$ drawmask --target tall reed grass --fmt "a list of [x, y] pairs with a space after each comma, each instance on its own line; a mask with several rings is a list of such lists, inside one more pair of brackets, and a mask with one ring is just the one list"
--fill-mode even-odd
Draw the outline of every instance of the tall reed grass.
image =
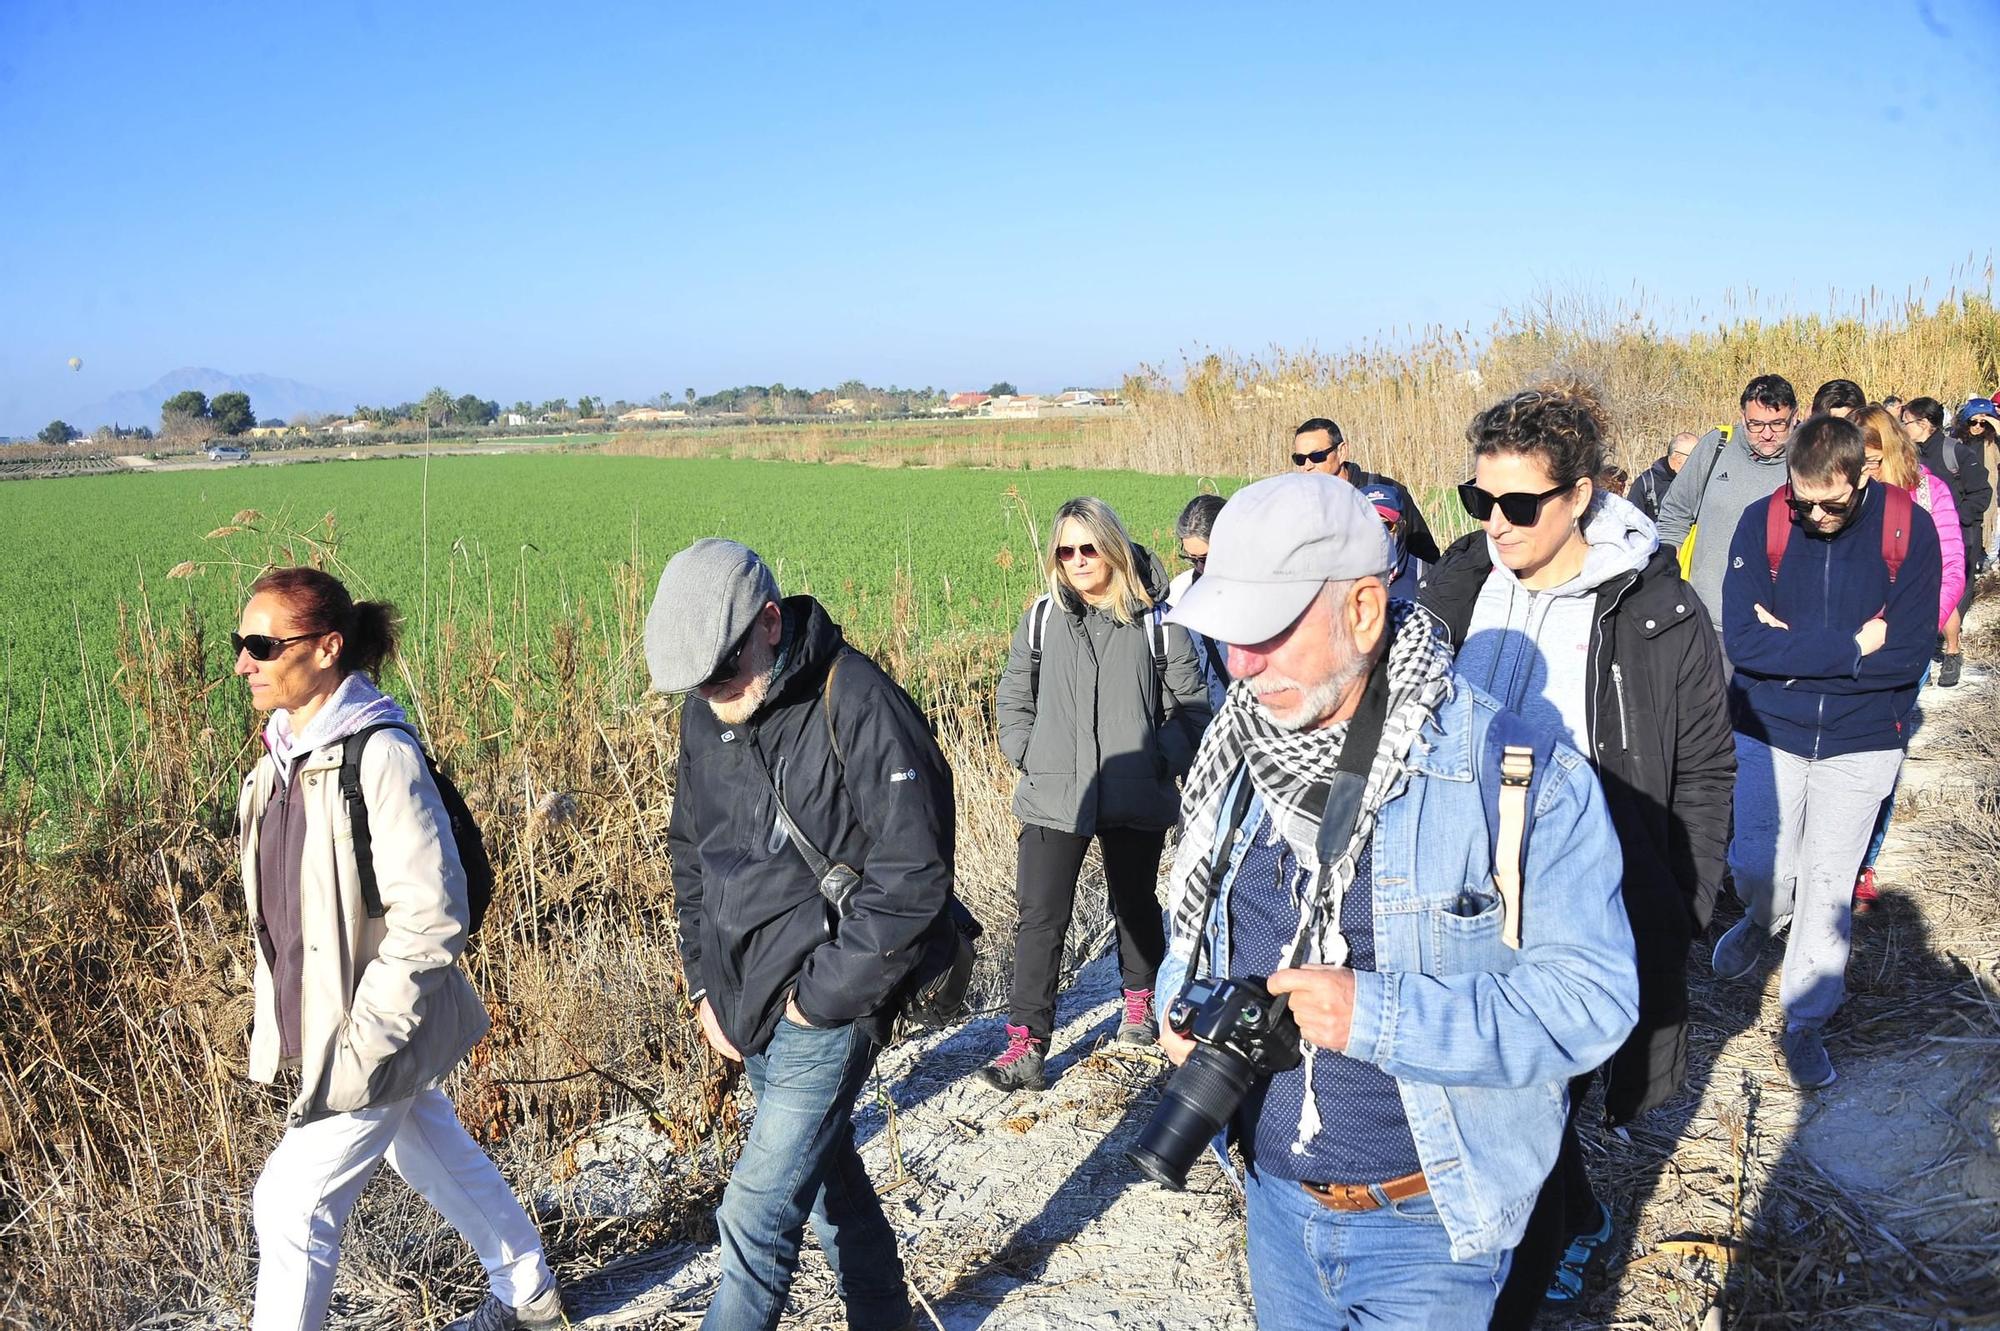
[[[108, 668], [79, 653], [90, 743], [62, 747], [78, 768], [52, 771], [41, 745], [0, 756], [0, 1283], [0, 1323], [106, 1329], [193, 1305], [244, 1307], [250, 1275], [249, 1186], [278, 1132], [284, 1096], [244, 1083], [250, 954], [234, 858], [237, 782], [259, 752], [247, 704], [217, 725], [209, 696], [236, 687], [212, 627], [159, 611], [136, 585]], [[672, 705], [644, 698], [638, 644], [655, 562], [636, 550], [605, 596], [547, 598], [471, 559], [442, 560], [426, 604], [411, 606], [395, 685], [480, 814], [500, 870], [500, 897], [468, 964], [494, 1018], [494, 1033], [453, 1085], [461, 1111], [523, 1185], [549, 1179], [583, 1131], [613, 1115], [640, 1114], [688, 1163], [642, 1208], [608, 1220], [550, 1212], [541, 1218], [560, 1258], [571, 1263], [702, 1227], [739, 1138], [730, 1071], [709, 1055], [689, 1017], [675, 953], [666, 839], [678, 721]], [[1459, 478], [1465, 423], [1480, 406], [1551, 367], [1587, 373], [1606, 388], [1624, 461], [1642, 466], [1674, 431], [1723, 421], [1752, 373], [1781, 371], [1807, 393], [1824, 377], [1855, 377], [1872, 393], [1958, 395], [2000, 383], [2000, 318], [1986, 295], [1956, 295], [1931, 305], [1867, 298], [1853, 314], [1693, 321], [1690, 332], [1630, 304], [1552, 298], [1508, 316], [1484, 338], [1450, 332], [1332, 355], [1199, 356], [1174, 377], [1146, 370], [1130, 381], [1131, 415], [1082, 421], [923, 426], [883, 436], [867, 427], [731, 432], [726, 447], [743, 455], [1011, 466], [1075, 463], [1241, 478], [1277, 471], [1297, 421], [1316, 414], [1340, 419], [1362, 463], [1428, 489]], [[937, 590], [903, 577], [886, 628], [863, 642], [925, 706], [957, 775], [961, 889], [990, 928], [979, 992], [997, 999], [1013, 920], [1011, 774], [992, 738], [990, 702], [1005, 639], [922, 632], [921, 604]], [[478, 1273], [436, 1219], [394, 1189], [373, 1189], [357, 1215], [341, 1281], [345, 1308], [368, 1325], [416, 1325], [472, 1300]], [[616, 451], [711, 451], [718, 445], [682, 435], [615, 442]], [[340, 569], [331, 531], [301, 556]], [[556, 625], [547, 650], [530, 648], [529, 625]], [[247, 583], [259, 559], [225, 573]]]

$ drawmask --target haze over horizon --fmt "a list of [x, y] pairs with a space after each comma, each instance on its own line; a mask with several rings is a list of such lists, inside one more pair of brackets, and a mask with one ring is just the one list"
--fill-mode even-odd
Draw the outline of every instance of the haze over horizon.
[[449, 5], [413, 10], [360, 2], [291, 13], [243, 2], [168, 10], [134, 3], [0, 9], [0, 170], [14, 187], [0, 239], [0, 433], [19, 434], [187, 365], [299, 381], [347, 401], [402, 402], [435, 385], [496, 398], [650, 397], [748, 383], [1054, 387], [1099, 382], [1196, 347], [1338, 347], [1411, 324], [1479, 328], [1549, 284], [1718, 313], [1726, 293], [1752, 291], [1777, 308], [1984, 277], [2000, 210], [2000, 7], [1986, 0], [1736, 6], [1693, 0], [1645, 14], [1562, 4], [1521, 16], [1467, 3], [1346, 12], [1297, 5], [1032, 7], [994, 15], [888, 3], [859, 13], [786, 6], [724, 12]]

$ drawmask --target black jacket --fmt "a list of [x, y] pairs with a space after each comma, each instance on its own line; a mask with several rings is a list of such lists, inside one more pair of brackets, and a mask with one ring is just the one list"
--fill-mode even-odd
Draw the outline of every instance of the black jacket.
[[1441, 556], [1433, 534], [1409, 490], [1400, 482], [1389, 476], [1369, 472], [1350, 461], [1342, 464], [1341, 476], [1358, 489], [1374, 483], [1390, 486], [1398, 492], [1404, 518], [1404, 543], [1408, 552], [1426, 563], [1435, 563]]
[[1650, 519], [1657, 520], [1660, 506], [1672, 484], [1676, 474], [1670, 466], [1668, 458], [1663, 456], [1648, 467], [1630, 486], [1627, 498]]
[[[1606, 1113], [1611, 1122], [1624, 1122], [1670, 1098], [1686, 1073], [1686, 965], [1691, 938], [1707, 926], [1722, 877], [1731, 820], [1736, 761], [1715, 633], [1694, 591], [1680, 578], [1671, 549], [1662, 546], [1642, 572], [1613, 579], [1597, 591], [1587, 706], [1589, 757], [1597, 771], [1625, 858], [1622, 893], [1635, 938], [1639, 979], [1639, 1024], [1606, 1068]], [[1425, 584], [1422, 603], [1443, 621], [1454, 645], [1463, 643], [1481, 587], [1492, 568], [1484, 533], [1475, 532], [1452, 545]]]
[[[945, 909], [954, 880], [955, 830], [952, 773], [917, 706], [871, 659], [849, 647], [816, 599], [797, 595], [782, 601], [785, 656], [767, 702], [747, 724], [724, 728], [706, 703], [691, 696], [681, 711], [681, 744], [669, 833], [680, 949], [690, 989], [707, 996], [728, 1039], [746, 1055], [764, 1049], [794, 988], [800, 1010], [815, 1026], [867, 1020], [878, 1039], [886, 1035], [893, 993], [919, 958], [921, 938], [933, 927], [951, 927]], [[862, 877], [838, 930], [813, 874], [776, 819], [776, 799], [751, 745], [783, 786], [787, 810], [819, 851]], [[829, 693], [822, 692], [837, 655], [842, 659]]]
[[[1983, 457], [1984, 449], [1977, 443], [1969, 444], [1951, 437], [1946, 431], [1937, 430], [1920, 449], [1920, 462], [1934, 474], [1946, 481], [1953, 495], [1963, 533], [1967, 535], [1966, 554], [1969, 567], [1978, 561], [1982, 548], [1981, 535], [1985, 511], [1993, 504], [1994, 488]], [[1950, 463], [1958, 464], [1955, 472]]]

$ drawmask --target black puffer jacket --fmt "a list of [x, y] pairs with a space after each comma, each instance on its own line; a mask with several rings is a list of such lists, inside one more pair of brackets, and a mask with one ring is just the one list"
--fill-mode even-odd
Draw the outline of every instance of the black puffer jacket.
[[[919, 941], [932, 929], [952, 927], [943, 913], [954, 881], [955, 830], [952, 773], [917, 706], [871, 659], [849, 647], [816, 599], [797, 595], [782, 601], [785, 658], [766, 705], [746, 724], [725, 728], [699, 698], [685, 703], [669, 838], [682, 959], [691, 990], [705, 992], [729, 1041], [747, 1055], [764, 1049], [794, 988], [800, 1010], [815, 1026], [866, 1020], [879, 1040], [886, 1035], [893, 994], [920, 956]], [[775, 796], [751, 745], [781, 782], [790, 814], [821, 852], [862, 876], [837, 931], [814, 875], [777, 821]], [[841, 660], [830, 691], [825, 686], [836, 657]]]
[[[1022, 772], [1012, 807], [1022, 822], [1087, 837], [1103, 826], [1159, 830], [1173, 827], [1180, 811], [1176, 780], [1188, 771], [1212, 713], [1207, 691], [1186, 629], [1167, 624], [1165, 679], [1156, 665], [1149, 609], [1131, 623], [1119, 626], [1065, 589], [1046, 619], [1037, 688], [1030, 647], [1030, 609], [1017, 625], [1008, 662], [995, 693], [998, 739], [1005, 756]], [[1157, 557], [1135, 544], [1135, 559], [1150, 595], [1164, 605], [1168, 583]], [[1093, 627], [1108, 635], [1100, 653]]]
[[[1622, 893], [1635, 938], [1639, 975], [1639, 1019], [1632, 1034], [1606, 1067], [1606, 1113], [1613, 1123], [1626, 1121], [1665, 1101], [1677, 1090], [1686, 1074], [1686, 968], [1690, 942], [1708, 923], [1721, 882], [1731, 818], [1735, 767], [1733, 740], [1714, 630], [1693, 590], [1680, 578], [1671, 549], [1661, 548], [1642, 571], [1615, 578], [1599, 589], [1589, 653], [1588, 744], [1621, 845], [1625, 865]], [[1493, 568], [1485, 536], [1477, 531], [1455, 543], [1429, 575], [1421, 602], [1443, 621], [1454, 645], [1463, 644], [1482, 585]]]

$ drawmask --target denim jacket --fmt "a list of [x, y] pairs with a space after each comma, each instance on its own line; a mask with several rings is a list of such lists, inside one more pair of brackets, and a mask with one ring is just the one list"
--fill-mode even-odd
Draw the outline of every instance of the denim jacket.
[[[1616, 1050], [1637, 1019], [1637, 980], [1633, 941], [1620, 893], [1622, 856], [1596, 778], [1582, 756], [1560, 742], [1535, 778], [1523, 875], [1522, 946], [1517, 952], [1501, 942], [1502, 915], [1492, 883], [1491, 844], [1479, 780], [1498, 781], [1498, 755], [1488, 741], [1499, 704], [1458, 680], [1411, 750], [1409, 781], [1381, 810], [1373, 836], [1376, 972], [1355, 972], [1355, 1001], [1347, 1052], [1394, 1075], [1431, 1193], [1457, 1261], [1514, 1247], [1557, 1154], [1570, 1079], [1598, 1066]], [[1232, 848], [1202, 940], [1174, 938], [1156, 984], [1164, 999], [1179, 995], [1199, 940], [1205, 972], [1228, 967], [1228, 892], [1263, 811], [1254, 799]], [[1459, 913], [1467, 894], [1485, 907], [1470, 917]]]

